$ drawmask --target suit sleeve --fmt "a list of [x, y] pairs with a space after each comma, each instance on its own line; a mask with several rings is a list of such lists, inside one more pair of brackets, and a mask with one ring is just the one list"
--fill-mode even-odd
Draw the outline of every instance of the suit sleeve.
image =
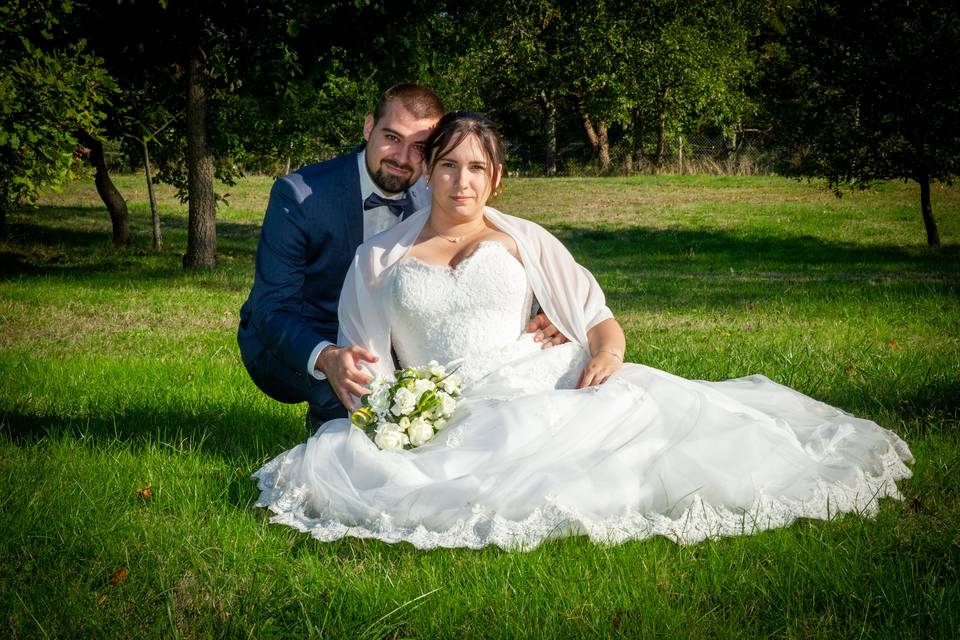
[[251, 319], [263, 343], [293, 369], [302, 371], [312, 351], [324, 338], [307, 323], [302, 316], [303, 304], [302, 289], [304, 282], [309, 244], [304, 213], [292, 184], [282, 178], [275, 182], [266, 211], [256, 256], [255, 269], [255, 281]]

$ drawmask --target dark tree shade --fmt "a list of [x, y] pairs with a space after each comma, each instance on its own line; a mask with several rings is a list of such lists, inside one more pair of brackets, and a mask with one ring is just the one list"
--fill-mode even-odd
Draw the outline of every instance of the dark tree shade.
[[83, 40], [64, 43], [58, 41], [61, 19], [70, 12], [70, 2], [39, 3], [14, 0], [0, 4], [0, 236], [5, 233], [5, 212], [17, 203], [34, 203], [42, 187], [61, 182], [70, 177], [79, 133], [96, 134], [104, 117], [103, 109], [112, 93], [113, 84], [99, 58], [88, 53]]
[[771, 137], [791, 153], [784, 166], [791, 174], [826, 176], [835, 189], [851, 184], [863, 187], [877, 180], [900, 178], [916, 181], [920, 186], [921, 210], [930, 247], [941, 244], [929, 197], [931, 181], [950, 181], [960, 167], [960, 13], [953, 0], [872, 0], [865, 2], [821, 2], [805, 0], [781, 5], [771, 17], [772, 37], [764, 53], [766, 98], [769, 108]]

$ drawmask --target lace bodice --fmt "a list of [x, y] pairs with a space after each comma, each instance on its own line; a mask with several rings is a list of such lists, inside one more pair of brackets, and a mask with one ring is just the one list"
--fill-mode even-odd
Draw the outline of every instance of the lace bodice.
[[435, 360], [443, 364], [462, 358], [464, 362], [459, 373], [466, 378], [477, 378], [486, 367], [482, 363], [516, 343], [530, 315], [532, 294], [522, 265], [498, 241], [485, 241], [480, 243], [473, 253], [454, 267], [430, 264], [415, 258], [406, 258], [397, 265], [391, 291], [391, 332], [393, 345], [402, 366], [416, 366]]

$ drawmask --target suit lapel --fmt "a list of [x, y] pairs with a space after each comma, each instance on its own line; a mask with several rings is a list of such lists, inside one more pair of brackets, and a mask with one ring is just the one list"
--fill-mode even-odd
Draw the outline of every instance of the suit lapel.
[[357, 152], [349, 156], [349, 161], [345, 163], [341, 184], [341, 210], [344, 214], [346, 230], [346, 238], [350, 246], [348, 250], [352, 253], [363, 241], [363, 211], [361, 195]]

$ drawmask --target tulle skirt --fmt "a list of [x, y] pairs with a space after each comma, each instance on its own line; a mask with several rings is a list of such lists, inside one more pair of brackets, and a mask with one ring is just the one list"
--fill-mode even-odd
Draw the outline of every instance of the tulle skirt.
[[306, 442], [279, 455], [255, 473], [261, 493], [257, 504], [274, 512], [270, 521], [288, 525], [326, 541], [346, 536], [408, 542], [419, 548], [497, 546], [510, 549], [532, 549], [545, 540], [558, 536], [585, 535], [602, 544], [660, 535], [687, 544], [711, 537], [749, 534], [786, 525], [801, 517], [827, 519], [844, 512], [875, 514], [880, 497], [901, 498], [895, 482], [912, 474], [904, 463], [913, 461], [907, 445], [894, 433], [757, 375], [720, 382], [692, 381], [639, 364], [627, 364], [604, 385], [578, 390], [573, 387], [588, 356], [573, 343], [543, 351], [523, 337], [509, 354], [497, 354], [503, 363], [468, 385], [453, 420], [427, 444], [411, 450], [380, 450], [346, 419], [328, 421]]

